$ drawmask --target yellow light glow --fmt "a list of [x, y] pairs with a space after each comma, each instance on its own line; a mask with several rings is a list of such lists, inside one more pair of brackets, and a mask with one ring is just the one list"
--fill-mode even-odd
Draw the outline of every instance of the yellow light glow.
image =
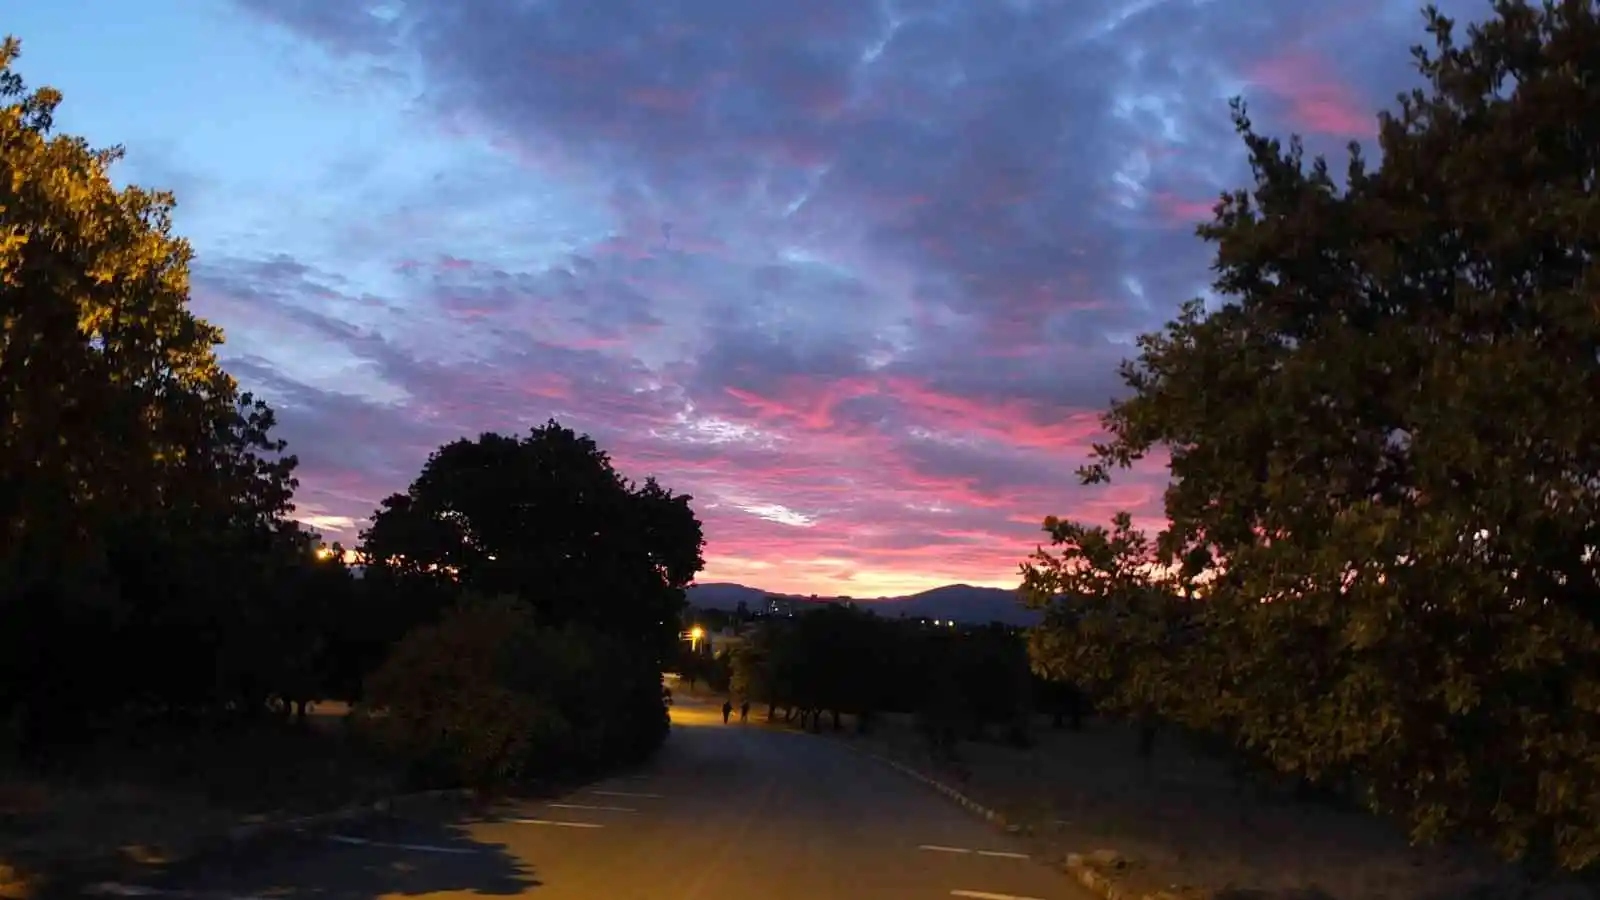
[[332, 556], [332, 550], [326, 547], [319, 547], [316, 551], [316, 556], [320, 559], [326, 560]]
[[703, 628], [699, 626], [694, 626], [691, 630], [690, 634], [692, 639], [697, 641], [704, 637], [705, 633]]

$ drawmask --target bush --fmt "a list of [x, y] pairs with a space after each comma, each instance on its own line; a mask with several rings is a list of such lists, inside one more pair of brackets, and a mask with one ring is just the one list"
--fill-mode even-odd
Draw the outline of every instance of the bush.
[[421, 779], [487, 788], [526, 778], [572, 773], [612, 764], [638, 761], [659, 747], [667, 732], [667, 713], [660, 694], [660, 676], [646, 653], [629, 652], [624, 642], [581, 627], [539, 628], [529, 607], [514, 598], [469, 599], [447, 612], [437, 624], [423, 626], [407, 634], [365, 684], [371, 726], [383, 744], [413, 760]]

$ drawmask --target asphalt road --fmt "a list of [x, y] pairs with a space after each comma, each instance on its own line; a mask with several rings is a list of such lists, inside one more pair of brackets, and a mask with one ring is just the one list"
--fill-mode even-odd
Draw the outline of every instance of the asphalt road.
[[107, 895], [220, 899], [526, 896], [544, 900], [934, 900], [961, 896], [970, 900], [1085, 900], [1089, 896], [1066, 877], [1027, 857], [1025, 847], [924, 786], [825, 737], [721, 721], [719, 709], [680, 700], [668, 745], [642, 774], [599, 782], [553, 801], [514, 803], [481, 817], [448, 821], [394, 820], [317, 836], [142, 885], [105, 886]]

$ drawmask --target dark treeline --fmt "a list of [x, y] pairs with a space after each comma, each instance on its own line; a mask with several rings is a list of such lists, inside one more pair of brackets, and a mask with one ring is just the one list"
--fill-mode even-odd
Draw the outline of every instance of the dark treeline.
[[701, 567], [702, 532], [685, 496], [623, 478], [593, 441], [551, 421], [519, 437], [489, 434], [440, 447], [407, 491], [384, 500], [351, 558], [291, 519], [296, 460], [273, 434], [272, 409], [238, 388], [214, 355], [223, 335], [188, 311], [189, 246], [171, 233], [170, 195], [114, 186], [107, 172], [120, 155], [53, 132], [56, 92], [27, 89], [13, 67], [20, 45], [9, 39], [0, 52], [0, 485], [0, 747], [33, 763], [59, 763], [102, 736], [154, 726], [242, 727], [304, 714], [309, 702], [331, 698], [362, 702], [373, 734], [408, 756], [430, 780], [479, 781], [636, 758], [658, 745], [668, 727], [659, 681], [688, 583]]
[[880, 617], [867, 608], [827, 603], [794, 616], [760, 619], [745, 627], [745, 644], [710, 658], [686, 658], [679, 667], [705, 679], [710, 686], [763, 708], [765, 716], [817, 730], [843, 727], [847, 715], [858, 729], [872, 729], [875, 717], [887, 713], [911, 714], [937, 751], [952, 755], [960, 739], [990, 739], [1025, 744], [1031, 741], [1031, 725], [1037, 712], [1051, 712], [1058, 725], [1080, 722], [1085, 710], [1078, 692], [1066, 684], [1043, 681], [1031, 673], [1024, 633], [1007, 625], [952, 626], [909, 619]]

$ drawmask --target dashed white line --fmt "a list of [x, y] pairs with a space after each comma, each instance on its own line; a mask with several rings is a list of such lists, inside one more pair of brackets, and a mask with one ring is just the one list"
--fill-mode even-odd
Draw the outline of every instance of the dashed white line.
[[627, 807], [603, 805], [592, 805], [561, 803], [549, 803], [545, 806], [557, 809], [562, 809], [596, 811], [634, 813], [636, 809]]
[[589, 829], [604, 828], [602, 824], [535, 818], [513, 818], [506, 821], [518, 824], [537, 825]]
[[168, 897], [183, 900], [266, 900], [253, 895], [236, 895], [186, 890], [165, 890], [136, 885], [107, 882], [90, 886], [84, 889], [85, 894], [97, 896], [138, 897]]
[[926, 845], [919, 845], [919, 850], [957, 854], [972, 854], [983, 857], [1017, 859], [1030, 859], [1027, 854], [1006, 851], [984, 850], [936, 845]]
[[467, 855], [474, 854], [480, 851], [472, 848], [448, 847], [433, 845], [377, 841], [353, 836], [337, 834], [328, 834], [325, 838], [332, 842], [353, 845], [450, 854]]
[[952, 890], [951, 895], [956, 897], [969, 898], [973, 900], [1039, 900], [1035, 898], [1009, 894], [964, 890]]
[[588, 793], [598, 796], [605, 796], [627, 798], [661, 799], [662, 795], [655, 793], [649, 793], [618, 791], [597, 790], [593, 790]]

